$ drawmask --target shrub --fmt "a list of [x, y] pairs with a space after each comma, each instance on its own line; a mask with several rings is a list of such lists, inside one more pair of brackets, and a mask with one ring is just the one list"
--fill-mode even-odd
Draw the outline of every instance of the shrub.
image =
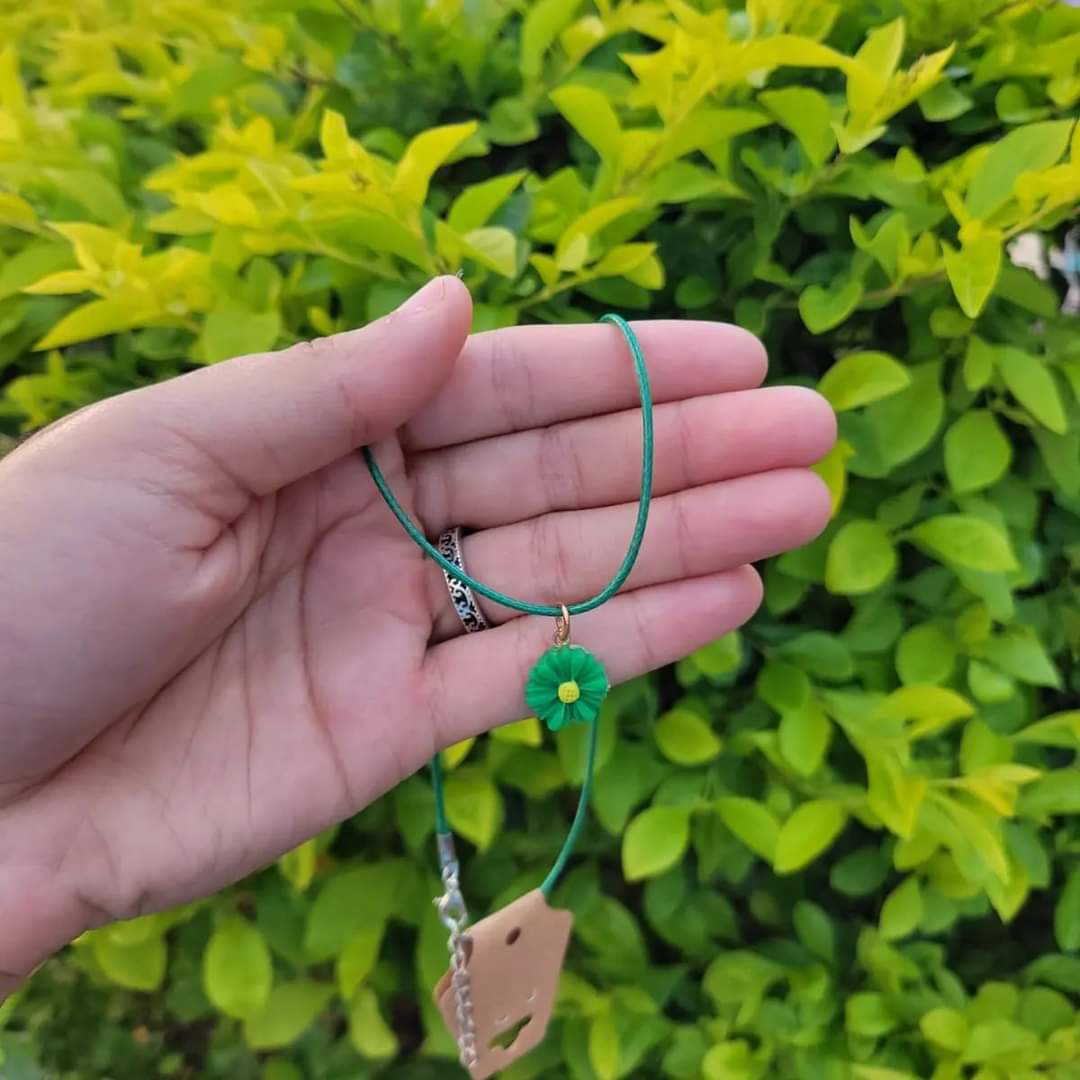
[[[743, 5], [683, 0], [458, 0], [109, 3], [38, 0], [0, 15], [0, 420], [10, 436], [97, 398], [230, 356], [356, 325], [385, 312], [435, 271], [462, 272], [476, 300], [476, 327], [591, 319], [602, 311], [733, 319], [766, 339], [775, 380], [819, 386], [840, 414], [841, 442], [819, 469], [833, 493], [835, 517], [822, 539], [767, 566], [765, 610], [746, 630], [614, 693], [605, 711], [595, 810], [576, 864], [556, 899], [577, 912], [576, 940], [549, 1041], [509, 1077], [861, 1080], [1080, 1077], [1080, 711], [1068, 709], [1080, 686], [1080, 338], [1052, 285], [1007, 260], [1005, 245], [1024, 232], [1060, 238], [1080, 196], [1080, 12], [1048, 0], [750, 0]], [[0, 1011], [4, 1076], [118, 1077], [436, 1077], [453, 1071], [428, 990], [446, 963], [443, 935], [432, 909], [431, 794], [415, 777], [379, 803], [213, 900], [87, 934]], [[546, 743], [526, 720], [447, 752], [451, 822], [470, 845], [466, 879], [478, 910], [533, 884], [560, 841], [580, 774], [580, 738], [569, 731]]]

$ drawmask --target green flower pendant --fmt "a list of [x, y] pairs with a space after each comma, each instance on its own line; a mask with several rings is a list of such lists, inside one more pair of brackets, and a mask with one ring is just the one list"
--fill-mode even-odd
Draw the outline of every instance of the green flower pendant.
[[526, 703], [536, 716], [542, 720], [550, 730], [557, 731], [569, 724], [587, 724], [596, 720], [601, 705], [609, 690], [609, 683], [603, 667], [589, 651], [579, 646], [564, 644], [549, 648], [531, 669], [525, 688]]

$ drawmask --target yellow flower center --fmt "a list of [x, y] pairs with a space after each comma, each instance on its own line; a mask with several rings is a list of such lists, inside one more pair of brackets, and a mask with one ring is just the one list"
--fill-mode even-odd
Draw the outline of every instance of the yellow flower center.
[[581, 693], [580, 688], [576, 681], [570, 680], [560, 684], [558, 688], [558, 697], [560, 701], [565, 704], [572, 704], [579, 700]]

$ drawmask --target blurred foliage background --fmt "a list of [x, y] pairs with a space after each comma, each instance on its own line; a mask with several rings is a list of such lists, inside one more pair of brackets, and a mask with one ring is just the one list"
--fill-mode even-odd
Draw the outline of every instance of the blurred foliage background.
[[[766, 607], [747, 629], [613, 694], [604, 712], [595, 811], [557, 902], [575, 909], [577, 930], [547, 1045], [507, 1074], [511, 1079], [665, 1077], [713, 1080], [1018, 1080], [1080, 1077], [1080, 336], [1060, 310], [1061, 279], [1014, 266], [1003, 252], [1022, 233], [1060, 244], [1080, 198], [1080, 11], [1046, 0], [159, 0], [1, 0], [0, 22], [0, 440], [101, 397], [228, 357], [358, 325], [385, 312], [434, 273], [461, 271], [476, 300], [476, 327], [593, 319], [603, 311], [734, 320], [765, 338], [775, 381], [817, 385], [840, 413], [841, 442], [821, 467], [836, 514], [823, 539], [766, 567]], [[424, 1079], [460, 1075], [428, 995], [447, 958], [435, 915], [431, 794], [418, 776], [373, 807], [208, 902], [88, 933], [0, 1009], [0, 1076], [26, 1078]], [[580, 733], [547, 738], [526, 719], [447, 753], [450, 818], [463, 843], [470, 904], [480, 912], [535, 884], [564, 835], [582, 770]]]

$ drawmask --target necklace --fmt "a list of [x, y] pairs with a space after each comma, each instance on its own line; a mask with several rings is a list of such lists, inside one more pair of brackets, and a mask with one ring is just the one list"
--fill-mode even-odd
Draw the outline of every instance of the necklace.
[[524, 702], [552, 731], [579, 722], [589, 726], [585, 772], [575, 815], [556, 860], [541, 886], [471, 926], [460, 882], [460, 869], [446, 816], [441, 763], [438, 754], [429, 763], [435, 800], [436, 837], [444, 894], [435, 900], [440, 918], [449, 931], [450, 968], [434, 989], [435, 1000], [457, 1045], [462, 1065], [478, 1080], [508, 1066], [542, 1041], [550, 1018], [571, 927], [571, 912], [551, 908], [546, 902], [569, 860], [585, 822], [594, 772], [600, 707], [610, 687], [604, 668], [593, 654], [570, 640], [570, 617], [598, 608], [620, 590], [635, 564], [644, 536], [652, 494], [653, 448], [652, 399], [644, 356], [633, 330], [622, 317], [609, 313], [600, 319], [620, 330], [631, 352], [641, 400], [643, 444], [641, 486], [635, 525], [625, 557], [612, 580], [595, 596], [572, 604], [546, 605], [511, 597], [473, 578], [430, 543], [395, 497], [368, 446], [361, 450], [375, 485], [395, 517], [418, 546], [450, 576], [488, 599], [523, 613], [555, 618], [554, 641], [531, 668], [524, 691]]

